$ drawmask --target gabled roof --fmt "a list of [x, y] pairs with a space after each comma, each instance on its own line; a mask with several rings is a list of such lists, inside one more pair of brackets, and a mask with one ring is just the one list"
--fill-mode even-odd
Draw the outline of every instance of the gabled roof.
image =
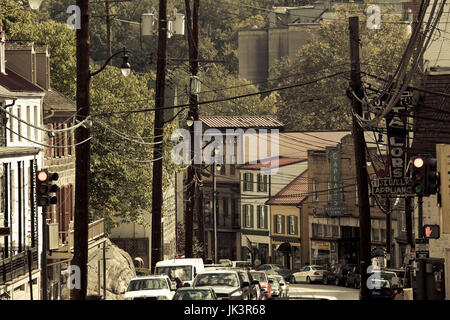
[[44, 110], [47, 110], [52, 109], [58, 111], [76, 111], [76, 104], [71, 100], [59, 92], [52, 88], [49, 90], [45, 91], [44, 101], [43, 106], [44, 104]]
[[211, 128], [256, 128], [254, 129], [263, 128], [280, 128], [280, 129], [284, 126], [283, 123], [277, 120], [271, 116], [200, 116], [199, 119], [207, 126]]
[[[412, 145], [412, 154], [428, 154], [435, 155], [437, 143], [450, 144], [450, 98], [430, 93], [424, 93], [422, 105], [417, 108], [414, 129], [414, 137]], [[448, 94], [450, 90], [450, 74], [440, 74], [436, 75], [427, 75], [424, 80], [422, 87], [430, 91], [436, 92], [440, 92]]]
[[308, 188], [308, 171], [306, 170], [293, 180], [285, 187], [281, 190], [273, 197], [270, 200], [266, 201], [266, 204], [271, 205], [298, 205], [307, 198]]
[[6, 73], [0, 73], [0, 85], [12, 92], [34, 92], [41, 93], [45, 90], [32, 83], [10, 70], [10, 69], [6, 68]]
[[297, 158], [279, 157], [278, 159], [274, 159], [267, 162], [268, 163], [263, 163], [259, 162], [255, 164], [249, 164], [251, 163], [244, 164], [238, 167], [237, 168], [237, 169], [248, 170], [256, 170], [265, 168], [270, 169], [268, 168], [280, 167], [293, 164], [302, 162], [307, 161], [307, 158]]

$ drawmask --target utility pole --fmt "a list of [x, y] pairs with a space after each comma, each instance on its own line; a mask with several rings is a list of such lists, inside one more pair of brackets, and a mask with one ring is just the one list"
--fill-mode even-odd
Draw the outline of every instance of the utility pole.
[[[86, 140], [90, 137], [90, 130], [88, 126], [81, 126], [77, 128], [75, 133], [76, 137], [76, 189], [75, 206], [74, 229], [74, 256], [71, 264], [80, 268], [80, 288], [74, 288], [71, 295], [71, 300], [85, 300], [87, 292], [88, 234], [89, 187], [90, 153], [90, 140]], [[81, 122], [89, 116], [90, 112], [90, 76], [89, 67], [90, 49], [89, 26], [89, 0], [77, 0], [76, 4], [80, 9], [81, 28], [76, 30], [76, 41], [77, 47], [76, 51], [77, 61], [77, 88], [76, 93], [77, 115], [77, 120]]]
[[[191, 13], [190, 0], [185, 0], [187, 29], [188, 36], [189, 56], [191, 76], [190, 97], [190, 116], [192, 116], [194, 121], [194, 125], [190, 126], [191, 146], [191, 164], [188, 169], [188, 173], [187, 180], [189, 185], [187, 195], [189, 200], [185, 214], [185, 257], [189, 258], [193, 256], [192, 242], [193, 240], [193, 217], [196, 199], [195, 198], [195, 192], [197, 183], [200, 179], [198, 167], [198, 164], [195, 164], [195, 148], [194, 144], [195, 130], [195, 121], [199, 121], [198, 102], [198, 97], [196, 92], [192, 92], [192, 84], [196, 79], [199, 67], [198, 60], [199, 34], [199, 0], [193, 0], [193, 9]], [[197, 216], [203, 214], [202, 212], [197, 212]]]
[[[107, 44], [106, 42], [107, 50], [107, 57], [111, 57], [112, 56], [112, 52], [111, 33], [111, 29], [110, 10], [109, 1], [107, 0], [105, 2], [106, 19], [107, 35]], [[110, 66], [112, 66], [112, 58], [111, 61], [109, 63]]]
[[407, 238], [407, 242], [412, 248], [413, 244], [413, 235], [412, 230], [413, 232], [412, 217], [413, 212], [412, 209], [412, 197], [406, 197], [405, 200], [405, 217]]
[[[354, 115], [353, 118], [353, 124], [352, 133], [354, 141], [355, 157], [359, 204], [360, 234], [360, 266], [361, 280], [360, 299], [364, 301], [367, 297], [368, 288], [366, 284], [368, 278], [367, 269], [371, 263], [370, 257], [371, 243], [371, 232], [370, 209], [368, 191], [368, 179], [366, 163], [365, 144], [364, 131], [359, 125]], [[350, 40], [351, 76], [351, 88], [358, 97], [361, 97], [361, 87], [360, 62], [359, 17], [349, 17]], [[356, 97], [352, 97], [353, 112], [362, 116], [362, 105]]]
[[392, 237], [391, 232], [391, 228], [392, 212], [390, 198], [386, 198], [386, 207], [387, 211], [386, 216], [386, 254], [387, 254], [389, 258], [387, 261], [387, 267], [391, 267], [391, 258], [392, 260], [391, 251], [391, 239]]
[[152, 196], [152, 214], [151, 265], [151, 272], [154, 272], [156, 263], [161, 260], [161, 224], [163, 196], [162, 185], [163, 163], [163, 145], [164, 123], [164, 106], [165, 88], [166, 66], [167, 34], [167, 0], [159, 0], [159, 7], [158, 41], [157, 60], [156, 88], [155, 97], [155, 111], [154, 130], [155, 142], [153, 158], [153, 173]]
[[217, 264], [218, 262], [218, 253], [217, 232], [217, 205], [216, 178], [216, 168], [215, 161], [211, 166], [212, 171], [213, 185], [213, 212], [214, 232], [214, 263]]

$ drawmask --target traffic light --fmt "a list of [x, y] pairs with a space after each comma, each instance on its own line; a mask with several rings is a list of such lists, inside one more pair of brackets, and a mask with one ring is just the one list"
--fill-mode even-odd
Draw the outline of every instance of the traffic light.
[[37, 186], [36, 190], [37, 194], [37, 202], [38, 206], [46, 206], [57, 203], [57, 197], [50, 194], [58, 192], [58, 187], [56, 184], [52, 184], [52, 181], [56, 181], [59, 177], [57, 173], [49, 173], [47, 169], [42, 170], [38, 171], [36, 176]]
[[427, 196], [437, 193], [439, 180], [438, 181], [437, 163], [437, 159], [435, 158], [431, 158], [431, 157], [426, 159], [425, 164], [426, 169], [425, 182], [425, 186], [424, 195]]
[[417, 194], [418, 195], [422, 196], [424, 195], [425, 187], [425, 179], [426, 173], [425, 158], [419, 156], [417, 157], [412, 158], [412, 186], [413, 192]]
[[429, 238], [438, 239], [440, 238], [440, 229], [439, 225], [425, 225], [423, 234], [425, 235], [425, 238]]

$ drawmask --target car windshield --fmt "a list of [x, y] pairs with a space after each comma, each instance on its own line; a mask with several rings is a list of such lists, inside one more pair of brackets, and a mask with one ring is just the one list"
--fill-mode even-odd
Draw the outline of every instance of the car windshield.
[[203, 274], [198, 274], [196, 278], [194, 286], [226, 286], [237, 287], [239, 286], [239, 282], [236, 274], [234, 273], [207, 273]]
[[272, 265], [272, 269], [273, 269], [277, 270], [282, 269], [279, 265]]
[[153, 290], [164, 290], [169, 289], [166, 279], [163, 279], [160, 278], [156, 279], [142, 279], [132, 280], [129, 285], [128, 287], [128, 291], [132, 291]]
[[176, 292], [173, 298], [173, 300], [213, 300], [213, 298], [210, 290], [199, 290], [191, 289], [189, 290], [180, 290]]
[[188, 281], [192, 280], [192, 266], [188, 265], [186, 266], [178, 266], [156, 267], [155, 273], [159, 275], [165, 275], [169, 276], [170, 279], [173, 280], [177, 277], [178, 277], [183, 281]]
[[265, 274], [260, 272], [254, 272], [250, 274], [252, 275], [252, 277], [256, 280], [258, 281], [267, 282], [267, 280]]
[[241, 267], [249, 267], [250, 265], [250, 263], [248, 262], [236, 262], [236, 267], [240, 268]]

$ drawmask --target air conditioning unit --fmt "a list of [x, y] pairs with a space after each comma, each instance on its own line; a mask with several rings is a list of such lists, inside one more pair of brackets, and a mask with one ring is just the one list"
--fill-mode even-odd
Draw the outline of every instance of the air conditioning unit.
[[49, 223], [48, 226], [48, 250], [55, 250], [59, 248], [59, 224], [57, 223]]

